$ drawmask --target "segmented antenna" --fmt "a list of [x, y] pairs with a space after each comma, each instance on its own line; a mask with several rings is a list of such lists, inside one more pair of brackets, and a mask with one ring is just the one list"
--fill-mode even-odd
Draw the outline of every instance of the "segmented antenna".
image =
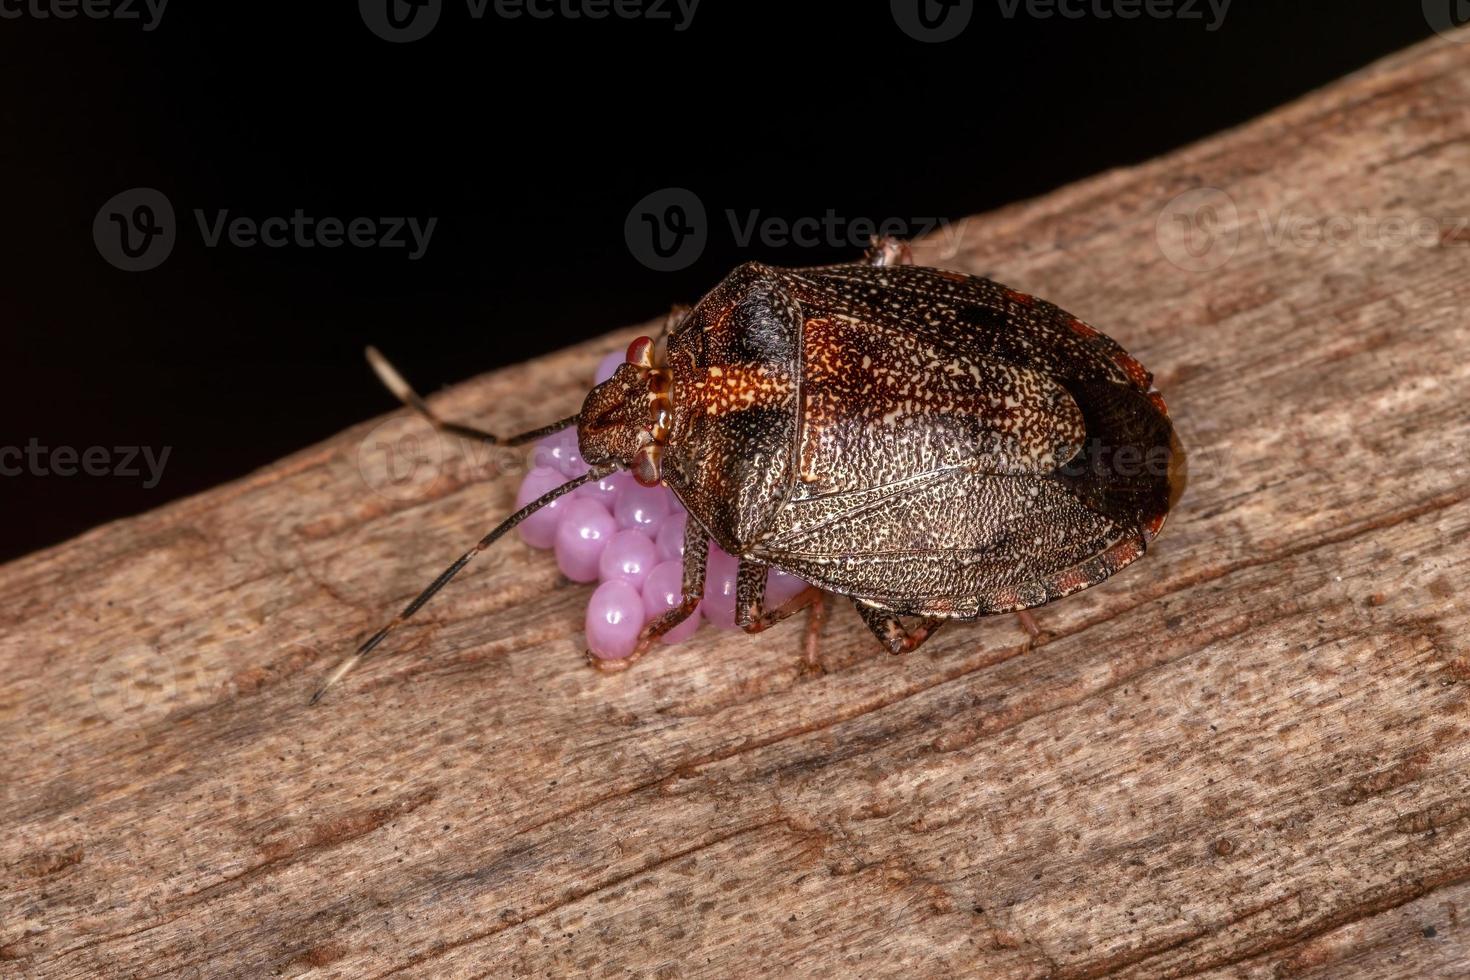
[[487, 534], [473, 547], [462, 555], [443, 572], [395, 617], [375, 633], [352, 654], [336, 666], [310, 700], [310, 704], [315, 705], [327, 690], [368, 657], [390, 632], [409, 618], [421, 608], [476, 556], [517, 525], [541, 508], [586, 483], [603, 478], [615, 471], [616, 467], [608, 466], [593, 470], [553, 489], [519, 510]]

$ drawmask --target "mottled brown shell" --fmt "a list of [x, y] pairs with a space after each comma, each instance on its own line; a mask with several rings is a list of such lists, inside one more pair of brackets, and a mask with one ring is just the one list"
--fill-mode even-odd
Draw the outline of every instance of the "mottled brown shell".
[[667, 339], [666, 367], [672, 376], [673, 422], [661, 462], [663, 478], [709, 535], [730, 553], [792, 572], [828, 591], [853, 596], [895, 613], [968, 618], [1032, 607], [1096, 584], [1143, 554], [1184, 486], [1183, 454], [1150, 374], [1115, 342], [1055, 306], [984, 279], [925, 267], [849, 265], [787, 270], [750, 262], [734, 271], [684, 318]]

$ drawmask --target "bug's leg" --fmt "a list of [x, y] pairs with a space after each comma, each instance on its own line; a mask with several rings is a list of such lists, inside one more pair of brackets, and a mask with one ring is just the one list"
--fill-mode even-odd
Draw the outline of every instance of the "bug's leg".
[[825, 593], [814, 587], [809, 587], [772, 611], [766, 609], [764, 601], [768, 567], [762, 564], [743, 560], [739, 563], [737, 576], [736, 623], [748, 633], [759, 633], [801, 610], [820, 603]]
[[809, 612], [803, 647], [803, 664], [808, 668], [819, 667], [818, 642], [820, 630], [826, 619], [826, 593], [814, 587], [809, 587], [775, 609], [766, 609], [764, 601], [767, 579], [767, 566], [755, 562], [741, 561], [737, 571], [736, 604], [736, 623], [748, 633], [759, 633], [805, 608]]
[[910, 265], [914, 264], [911, 248], [906, 242], [893, 237], [874, 235], [865, 256], [865, 263], [874, 266]]
[[869, 605], [855, 598], [854, 605], [867, 626], [892, 654], [902, 654], [914, 650], [937, 631], [947, 620], [937, 617], [924, 617], [912, 631], [903, 625], [899, 617], [887, 611]]
[[588, 650], [587, 661], [601, 671], [610, 673], [625, 670], [639, 659], [665, 635], [692, 615], [703, 597], [708, 547], [708, 540], [703, 530], [691, 519], [686, 526], [684, 543], [682, 600], [680, 605], [672, 608], [644, 626], [633, 652], [627, 657], [609, 660], [598, 658]]
[[407, 407], [418, 413], [438, 430], [494, 445], [515, 446], [525, 444], [576, 424], [578, 420], [577, 415], [565, 418], [546, 426], [505, 439], [500, 438], [482, 429], [444, 420], [438, 417], [422, 398], [376, 348], [369, 346], [365, 352], [370, 365], [386, 388]]
[[821, 631], [827, 620], [829, 613], [829, 595], [824, 592], [818, 601], [809, 606], [803, 648], [803, 665], [810, 670], [817, 671], [822, 669], [819, 645]]
[[1034, 616], [1026, 609], [1016, 611], [1018, 621], [1029, 637], [1030, 642], [1039, 639], [1042, 635], [1042, 631]]

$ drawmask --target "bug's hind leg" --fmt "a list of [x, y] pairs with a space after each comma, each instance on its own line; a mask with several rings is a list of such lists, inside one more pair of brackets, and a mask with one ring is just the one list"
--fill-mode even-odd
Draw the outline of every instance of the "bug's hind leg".
[[644, 655], [668, 633], [692, 615], [703, 597], [708, 546], [708, 541], [704, 531], [691, 519], [686, 526], [684, 544], [682, 594], [680, 605], [673, 607], [644, 626], [634, 649], [629, 656], [618, 659], [600, 659], [588, 651], [587, 656], [589, 664], [604, 672], [610, 673], [625, 670]]
[[365, 353], [370, 365], [384, 386], [407, 407], [418, 413], [438, 430], [492, 445], [517, 446], [530, 442], [573, 425], [579, 420], [576, 416], [563, 419], [546, 426], [505, 439], [478, 428], [444, 420], [438, 417], [422, 398], [376, 348], [369, 346]]
[[899, 617], [885, 610], [869, 605], [858, 599], [853, 599], [854, 605], [867, 626], [893, 655], [907, 653], [917, 648], [938, 630], [948, 620], [938, 617], [923, 617], [913, 629], [906, 628]]
[[767, 609], [764, 602], [768, 567], [755, 562], [740, 561], [737, 572], [736, 623], [748, 633], [759, 633], [803, 609], [809, 610], [803, 649], [803, 664], [811, 669], [820, 666], [818, 640], [827, 615], [826, 594], [819, 589], [810, 586], [775, 609]]
[[874, 235], [863, 262], [872, 266], [913, 265], [914, 261], [911, 248], [906, 242], [894, 237]]
[[1023, 609], [1016, 612], [1018, 622], [1028, 635], [1025, 645], [1027, 649], [1042, 642], [1044, 635], [1043, 631], [1030, 611]]

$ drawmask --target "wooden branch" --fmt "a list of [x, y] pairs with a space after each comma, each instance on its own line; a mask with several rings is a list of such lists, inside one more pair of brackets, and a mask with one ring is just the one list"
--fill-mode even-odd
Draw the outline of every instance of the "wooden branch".
[[[1151, 556], [1107, 583], [1039, 612], [1049, 641], [1028, 651], [1012, 617], [951, 629], [906, 659], [882, 654], [849, 609], [837, 608], [825, 634], [825, 676], [800, 675], [798, 623], [754, 637], [712, 631], [612, 678], [585, 668], [579, 629], [588, 588], [560, 583], [550, 556], [509, 541], [470, 569], [378, 658], [311, 710], [305, 700], [336, 659], [511, 507], [520, 460], [423, 438], [431, 464], [385, 483], [383, 445], [419, 429], [401, 413], [357, 427], [241, 481], [89, 534], [1, 569], [4, 763], [0, 816], [0, 973], [33, 977], [247, 975], [749, 975], [758, 970], [916, 976], [1428, 976], [1470, 972], [1470, 747], [1467, 742], [1470, 471], [1470, 46], [1439, 38], [1245, 127], [1166, 158], [963, 223], [921, 246], [919, 260], [993, 276], [1096, 322], [1154, 369], [1192, 455], [1192, 486]], [[595, 358], [624, 334], [463, 384], [432, 399], [442, 415], [513, 431], [576, 409]]]

